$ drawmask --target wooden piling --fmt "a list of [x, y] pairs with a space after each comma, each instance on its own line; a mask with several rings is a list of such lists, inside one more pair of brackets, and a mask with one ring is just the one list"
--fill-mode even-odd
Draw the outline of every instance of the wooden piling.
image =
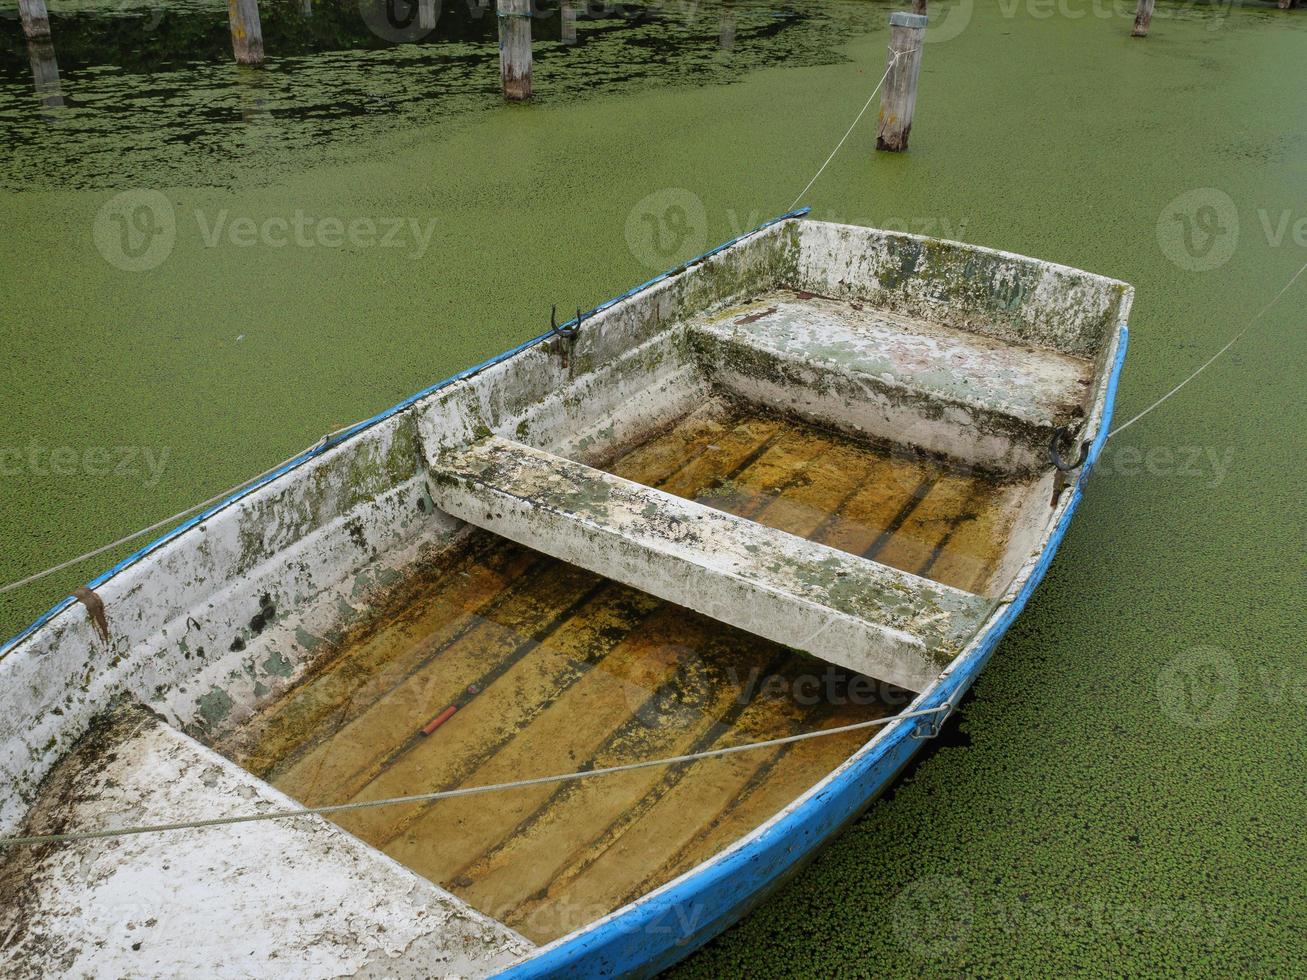
[[501, 82], [504, 99], [511, 101], [521, 101], [529, 99], [532, 93], [531, 4], [531, 0], [498, 0], [497, 10], [500, 45]]
[[26, 38], [40, 40], [49, 39], [51, 35], [47, 10], [44, 0], [18, 0], [19, 14]]
[[568, 45], [576, 44], [577, 39], [576, 21], [577, 17], [577, 10], [574, 0], [563, 0], [560, 8], [561, 26], [561, 42]]
[[434, 30], [437, 25], [438, 15], [436, 4], [436, 0], [418, 0], [419, 20], [419, 26], [420, 30], [427, 32]]
[[1138, 0], [1136, 15], [1131, 37], [1146, 37], [1148, 34], [1156, 0]]
[[234, 56], [237, 64], [254, 65], [262, 65], [264, 61], [264, 48], [257, 0], [228, 0], [229, 19]]
[[313, 12], [312, 5], [312, 0], [300, 0], [300, 12], [303, 17], [311, 17]]
[[924, 38], [927, 21], [926, 15], [897, 11], [890, 14], [889, 66], [882, 90], [876, 149], [896, 152], [906, 150], [914, 115]]

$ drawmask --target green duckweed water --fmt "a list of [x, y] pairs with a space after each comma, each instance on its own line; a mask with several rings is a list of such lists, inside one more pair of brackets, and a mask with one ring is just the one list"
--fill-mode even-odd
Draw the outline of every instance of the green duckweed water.
[[[153, 69], [112, 67], [92, 43], [70, 46], [60, 108], [35, 99], [18, 26], [9, 20], [0, 104], [4, 164], [1, 409], [0, 580], [9, 581], [163, 517], [271, 465], [319, 436], [540, 331], [550, 307], [589, 306], [789, 206], [884, 71], [885, 5], [735, 6], [734, 44], [723, 48], [722, 6], [703, 2], [687, 16], [581, 20], [579, 46], [539, 45], [536, 106], [498, 104], [494, 45], [470, 30], [396, 48], [370, 42], [354, 25], [299, 45], [260, 75], [227, 64], [220, 10]], [[1304, 754], [1307, 737], [1307, 665], [1304, 661], [1303, 327], [1300, 280], [1240, 344], [1169, 402], [1111, 442], [1049, 577], [996, 653], [948, 740], [768, 903], [679, 968], [683, 974], [973, 973], [1302, 972], [1307, 909]], [[874, 156], [870, 114], [809, 195], [815, 216], [962, 238], [1121, 277], [1138, 288], [1118, 419], [1141, 410], [1219, 349], [1307, 260], [1293, 225], [1307, 215], [1307, 108], [1294, 83], [1307, 37], [1305, 16], [1262, 6], [1160, 5], [1147, 41], [1129, 39], [1130, 17], [1110, 4], [963, 2], [931, 11], [940, 33], [927, 48], [910, 153]], [[95, 245], [96, 215], [116, 191], [158, 189], [177, 222], [173, 248], [152, 270], [130, 273], [110, 265]], [[312, 245], [205, 243], [219, 221], [294, 219], [413, 219], [403, 247], [312, 237]], [[0, 597], [0, 633], [11, 633], [116, 557]], [[95, 449], [134, 448], [136, 465], [107, 473]]]

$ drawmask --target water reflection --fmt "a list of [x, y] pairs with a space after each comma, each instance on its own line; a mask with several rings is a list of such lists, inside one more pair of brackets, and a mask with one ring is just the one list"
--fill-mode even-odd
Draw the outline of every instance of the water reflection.
[[[61, 92], [59, 70], [52, 41], [46, 40], [30, 39], [27, 43], [34, 88], [36, 95], [46, 110], [63, 109], [64, 100]], [[46, 111], [40, 115], [48, 122], [58, 119], [58, 113]]]
[[[310, 154], [344, 152], [376, 132], [435, 124], [466, 113], [500, 110], [495, 0], [317, 0], [265, 0], [259, 6], [267, 61], [255, 79], [235, 71], [226, 9], [205, 0], [57, 0], [49, 0], [52, 31], [59, 50], [29, 48], [18, 28], [0, 33], [0, 170], [9, 186], [114, 187], [125, 172], [141, 181], [223, 183], [237, 170], [282, 173], [291, 157], [301, 166]], [[661, 3], [618, 3], [601, 0], [535, 0], [533, 25], [537, 103], [668, 85], [727, 83], [758, 67], [824, 64], [841, 60], [840, 46], [851, 34], [880, 27], [884, 8], [862, 3], [747, 0], [667, 0]], [[250, 141], [232, 128], [255, 124], [260, 129], [255, 144], [269, 161], [250, 161]], [[49, 118], [62, 108], [57, 142], [50, 132]]]

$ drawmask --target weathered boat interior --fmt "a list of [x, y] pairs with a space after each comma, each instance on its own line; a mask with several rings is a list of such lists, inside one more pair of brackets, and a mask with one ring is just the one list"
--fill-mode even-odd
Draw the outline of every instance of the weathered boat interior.
[[[5, 652], [0, 671], [6, 690], [30, 692], [0, 722], [0, 760], [10, 784], [0, 827], [38, 832], [219, 815], [259, 806], [359, 802], [678, 755], [876, 718], [900, 711], [966, 647], [1047, 535], [1059, 488], [1046, 450], [1059, 426], [1084, 437], [1130, 297], [1124, 284], [1005, 253], [811, 221], [785, 220], [598, 310], [571, 336], [555, 336], [403, 405], [346, 440], [214, 513], [98, 586], [111, 628], [105, 639], [75, 605]], [[361, 809], [316, 818], [14, 853], [0, 879], [19, 912], [14, 949], [75, 964], [94, 936], [100, 955], [180, 969], [190, 954], [163, 940], [131, 947], [149, 914], [139, 902], [110, 929], [103, 904], [149, 882], [178, 908], [173, 925], [221, 906], [231, 929], [266, 937], [279, 916], [295, 919], [283, 957], [324, 955], [312, 945], [331, 933], [358, 967], [488, 973], [695, 868], [776, 815], [875, 736], [864, 730], [770, 749], [498, 794]], [[310, 881], [278, 896], [282, 873]]]

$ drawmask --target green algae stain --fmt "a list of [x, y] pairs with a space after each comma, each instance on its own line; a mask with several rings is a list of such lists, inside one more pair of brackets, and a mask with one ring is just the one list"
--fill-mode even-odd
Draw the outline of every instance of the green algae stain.
[[296, 642], [303, 650], [310, 652], [314, 651], [324, 640], [311, 634], [301, 626], [296, 628], [295, 636]]
[[266, 673], [281, 677], [289, 677], [293, 672], [293, 664], [289, 661], [278, 651], [273, 651], [267, 659], [262, 662], [261, 666]]
[[207, 726], [211, 728], [221, 724], [228, 716], [234, 706], [234, 701], [226, 691], [215, 686], [198, 700], [200, 714]]

